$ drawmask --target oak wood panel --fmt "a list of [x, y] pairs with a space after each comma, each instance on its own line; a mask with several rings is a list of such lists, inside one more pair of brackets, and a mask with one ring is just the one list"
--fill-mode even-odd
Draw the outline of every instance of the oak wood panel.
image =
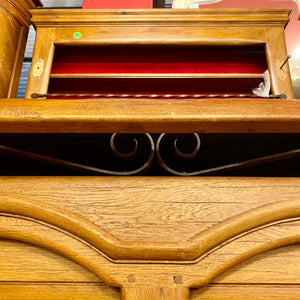
[[[290, 77], [289, 68], [286, 64], [282, 69], [281, 67], [285, 60], [283, 57], [287, 57], [287, 54], [284, 33], [284, 28], [273, 28], [266, 33], [268, 42], [266, 45], [266, 52], [268, 63], [268, 67], [270, 74], [271, 82], [271, 86], [272, 92], [276, 94], [281, 90], [288, 89], [293, 89], [292, 83], [290, 80], [286, 80]], [[293, 93], [291, 97], [294, 97]]]
[[79, 283], [51, 283], [47, 284], [39, 283], [41, 284], [33, 283], [24, 284], [12, 283], [8, 284], [0, 283], [0, 290], [1, 300], [18, 300], [22, 299], [39, 300], [63, 300], [67, 299], [82, 300], [97, 300], [101, 299], [106, 300], [120, 300], [120, 294], [117, 289], [109, 288], [99, 284]]
[[18, 61], [18, 56], [22, 56], [22, 53], [19, 54], [21, 48], [25, 49], [25, 45], [24, 43], [26, 34], [23, 27], [19, 23], [12, 14], [10, 14], [1, 4], [0, 9], [0, 26], [2, 32], [0, 36], [0, 57], [1, 61], [0, 78], [1, 85], [0, 86], [0, 98], [10, 98], [10, 96], [15, 97], [16, 95], [16, 89], [14, 85], [14, 91], [12, 91], [11, 83], [14, 77], [17, 78], [13, 81], [18, 83], [18, 78], [19, 74], [15, 74], [17, 67], [21, 72], [20, 66]]
[[[132, 292], [134, 288], [141, 291], [136, 293], [133, 292], [133, 295], [149, 294], [146, 290], [152, 290], [157, 292], [157, 286], [164, 287], [169, 287], [172, 289], [165, 295], [171, 295], [171, 294], [184, 297], [186, 293], [180, 292], [186, 283], [189, 285], [188, 281], [194, 278], [200, 278], [207, 273], [208, 266], [211, 267], [210, 261], [208, 261], [208, 265], [200, 263], [195, 266], [191, 265], [183, 266], [176, 264], [170, 265], [144, 264], [139, 266], [139, 265], [132, 262], [128, 265], [124, 264], [113, 264], [109, 267], [103, 258], [99, 254], [93, 255], [89, 258], [93, 258], [93, 263], [99, 263], [102, 259], [101, 269], [106, 269], [106, 273], [108, 266], [110, 275], [118, 278], [119, 281], [123, 276], [125, 280], [123, 283], [125, 289], [130, 289]], [[20, 227], [21, 223], [25, 224], [28, 221], [24, 221], [20, 222], [18, 228], [14, 228], [15, 233], [18, 231], [26, 234], [26, 230], [25, 226]], [[45, 228], [42, 233], [40, 240], [46, 239], [50, 228]], [[61, 241], [75, 247], [72, 250], [76, 248], [74, 242], [70, 244], [70, 240], [68, 236], [66, 236]], [[82, 249], [79, 255], [74, 256], [76, 259], [83, 254], [86, 250]], [[232, 256], [235, 257], [240, 253], [241, 249], [235, 249], [236, 253]], [[222, 255], [225, 256], [225, 261], [227, 256], [230, 252], [229, 248], [229, 252], [225, 250]], [[12, 231], [8, 226], [5, 230], [6, 234]], [[216, 260], [212, 259], [213, 264], [220, 263]], [[3, 229], [3, 221], [1, 217], [1, 229]], [[280, 238], [280, 231], [278, 234], [278, 238]], [[291, 232], [291, 227], [287, 230]], [[175, 281], [172, 286], [171, 281]], [[114, 285], [115, 283], [111, 282], [110, 284]], [[170, 298], [170, 299], [174, 299], [175, 296]], [[53, 238], [51, 242], [55, 242]], [[3, 231], [0, 235], [3, 236]], [[176, 289], [179, 289], [177, 294]]]
[[[1, 249], [0, 254], [0, 282], [4, 283], [27, 284], [31, 283], [48, 284], [52, 282], [58, 282], [63, 284], [88, 283], [97, 285], [103, 284], [99, 278], [73, 262], [45, 249], [18, 242], [6, 240], [0, 240]], [[273, 285], [278, 284], [282, 285], [295, 284], [299, 284], [300, 273], [299, 264], [299, 244], [293, 246], [283, 247], [257, 255], [235, 266], [215, 279], [212, 284], [235, 285], [245, 284], [252, 285], [266, 284]], [[11, 256], [11, 260], [6, 258]]]
[[[67, 284], [76, 282], [79, 283], [83, 282], [100, 284], [101, 280], [93, 274], [72, 261], [54, 253], [33, 245], [9, 240], [0, 240], [0, 282], [13, 283], [19, 282], [24, 284], [29, 282], [44, 283], [58, 282]], [[23, 224], [19, 221], [20, 226]]]
[[235, 266], [214, 280], [214, 283], [219, 284], [238, 284], [245, 283], [255, 285], [264, 284], [277, 285], [275, 284], [287, 285], [291, 284], [298, 285], [300, 284], [300, 245], [299, 244], [291, 246], [282, 247], [253, 257]]
[[143, 287], [141, 288], [122, 288], [122, 299], [127, 300], [139, 299], [148, 300], [164, 300], [171, 299], [175, 300], [177, 299], [188, 300], [189, 298], [189, 289], [185, 287], [180, 288], [176, 288], [154, 287]]
[[[234, 263], [242, 261], [249, 257], [276, 247], [297, 242], [300, 237], [297, 232], [299, 231], [298, 220], [300, 209], [298, 200], [280, 201], [266, 205], [262, 205], [237, 213], [204, 231], [197, 233], [191, 238], [184, 242], [135, 242], [129, 240], [120, 240], [76, 213], [62, 209], [60, 205], [55, 206], [51, 204], [21, 197], [1, 195], [1, 210], [3, 214], [15, 215], [19, 218], [29, 218], [38, 223], [42, 222], [75, 236], [79, 239], [97, 249], [111, 260], [118, 260], [166, 261], [195, 262], [218, 246], [223, 245], [217, 252], [212, 252], [205, 261], [213, 259], [210, 264], [214, 271], [210, 274], [212, 278], [223, 272]], [[63, 235], [54, 243], [50, 243], [51, 239], [56, 238], [56, 231], [50, 233], [49, 239], [40, 240], [39, 235], [44, 234], [45, 228], [39, 225], [41, 232], [33, 230], [32, 226], [23, 226], [23, 232], [11, 222], [14, 218], [10, 219], [4, 218], [3, 228], [1, 233], [3, 237], [20, 236], [21, 240], [32, 241], [36, 244], [42, 243], [43, 247], [49, 247], [54, 249], [74, 258], [75, 252], [80, 250], [72, 250], [69, 255], [69, 246], [61, 246]], [[202, 281], [195, 280], [192, 285], [200, 285]], [[85, 261], [84, 256], [80, 258], [81, 254], [77, 254], [79, 261]], [[233, 261], [228, 258], [235, 253], [236, 257]], [[222, 262], [224, 257], [228, 257], [226, 262]], [[221, 258], [220, 262], [215, 256]], [[26, 236], [25, 227], [28, 232]], [[5, 229], [5, 227], [15, 229]]]
[[294, 200], [300, 193], [300, 179], [296, 178], [271, 178], [267, 179], [261, 178], [212, 178], [132, 177], [128, 178], [104, 177], [60, 177], [63, 181], [53, 177], [0, 177], [0, 193], [14, 195], [41, 201], [58, 207], [92, 221], [96, 225], [102, 228], [119, 239], [145, 242], [150, 241], [154, 242], [169, 241], [185, 241], [216, 223], [253, 208], [269, 203], [273, 203], [280, 200]]
[[[37, 28], [36, 33], [36, 40], [39, 41], [35, 43], [33, 56], [32, 61], [32, 66], [30, 71], [29, 76], [28, 82], [31, 82], [32, 87], [35, 91], [35, 89], [40, 88], [41, 92], [43, 93], [47, 92], [48, 88], [48, 79], [50, 75], [54, 50], [55, 47], [53, 42], [54, 40], [54, 31], [50, 29], [45, 29]], [[38, 61], [42, 61], [44, 66], [36, 67], [41, 69], [40, 75], [38, 76], [35, 75], [35, 65]]]
[[263, 285], [258, 286], [254, 285], [245, 285], [241, 286], [229, 285], [212, 285], [212, 286], [194, 291], [191, 292], [190, 300], [220, 300], [218, 299], [227, 300], [274, 300], [272, 299], [281, 300], [283, 299], [288, 300], [299, 300], [300, 298], [299, 293], [300, 285], [289, 285], [283, 286], [277, 285], [273, 286]]
[[216, 100], [176, 100], [172, 101], [141, 99], [109, 99], [63, 100], [41, 100], [13, 99], [9, 100], [1, 99], [0, 104], [0, 133], [102, 133], [115, 132], [128, 133], [149, 132], [153, 133], [170, 132], [176, 132], [237, 133], [257, 132], [274, 133], [278, 132], [287, 133], [300, 133], [300, 102], [296, 100], [254, 100], [246, 99], [240, 100], [236, 99]]
[[32, 10], [33, 17], [33, 21], [37, 26], [50, 27], [60, 26], [69, 27], [81, 21], [90, 26], [98, 26], [97, 22], [121, 24], [122, 22], [140, 24], [146, 24], [153, 23], [158, 25], [171, 23], [173, 26], [178, 24], [173, 21], [179, 21], [178, 26], [185, 24], [195, 24], [205, 26], [209, 25], [216, 26], [225, 21], [229, 25], [233, 26], [237, 24], [242, 25], [256, 24], [259, 25], [265, 24], [268, 26], [286, 26], [289, 20], [288, 17], [292, 9], [278, 9], [274, 8], [262, 9], [231, 9], [192, 9], [188, 10], [180, 9], [173, 10], [161, 9], [120, 9], [122, 10], [107, 9], [103, 10], [99, 9], [94, 10], [90, 9], [81, 10], [50, 10], [45, 9], [41, 11], [37, 10]]
[[[0, 234], [3, 239], [16, 240], [40, 246], [74, 261], [100, 278], [110, 286], [122, 287], [123, 298], [140, 299], [141, 295], [154, 298], [163, 296], [170, 299], [185, 299], [189, 293], [187, 287], [203, 287], [234, 266], [256, 255], [263, 253], [267, 256], [268, 250], [300, 242], [299, 202], [297, 198], [300, 180], [289, 178], [282, 179], [276, 178], [226, 178], [159, 178], [151, 178], [137, 178], [114, 178], [110, 177], [68, 178], [21, 178], [1, 177], [1, 201]], [[143, 207], [152, 206], [163, 201], [170, 204], [169, 191], [176, 192], [175, 184], [180, 187], [174, 201], [181, 205], [188, 201], [195, 208], [203, 203], [195, 201], [199, 195], [193, 184], [211, 196], [217, 193], [217, 197], [205, 202], [206, 206], [215, 206], [215, 211], [219, 211], [218, 206], [225, 197], [227, 205], [232, 199], [232, 195], [243, 196], [240, 201], [247, 207], [238, 207], [232, 215], [216, 216], [219, 225], [213, 225], [203, 233], [195, 232], [196, 236], [192, 237], [181, 243], [171, 242], [162, 242], [157, 239], [150, 242], [131, 242], [130, 236], [118, 240], [89, 223], [88, 217], [83, 217], [77, 204], [96, 207], [101, 194], [106, 198], [105, 205], [98, 212], [109, 211], [115, 208], [115, 201], [110, 199], [109, 195], [116, 191], [115, 199], [120, 199], [129, 191], [134, 194], [140, 191], [144, 201]], [[136, 235], [135, 228], [139, 228], [139, 218], [132, 227], [131, 237]], [[152, 194], [150, 190], [155, 190], [155, 185], [167, 186]], [[145, 196], [149, 191], [153, 203], [147, 203]], [[272, 189], [274, 193], [271, 199], [266, 197]], [[128, 216], [133, 208], [129, 206], [125, 212]], [[102, 237], [106, 239], [104, 244], [96, 242]], [[174, 229], [175, 234], [180, 224], [175, 224]], [[193, 260], [193, 255], [197, 252], [199, 256]], [[264, 272], [254, 275], [264, 277]], [[73, 204], [76, 209], [71, 214]], [[97, 234], [92, 237], [92, 230]], [[101, 191], [97, 185], [103, 186]], [[123, 254], [119, 251], [124, 248]], [[266, 269], [270, 268], [267, 262]], [[185, 199], [183, 191], [187, 194]], [[71, 198], [76, 198], [75, 203]], [[151, 217], [155, 219], [153, 212]], [[183, 224], [188, 220], [182, 220]], [[107, 183], [106, 187], [102, 181]]]
[[[164, 295], [171, 297], [168, 299], [184, 299], [186, 292], [179, 292], [185, 290], [184, 285], [200, 286], [205, 285], [211, 281], [214, 277], [222, 273], [235, 264], [263, 251], [287, 244], [293, 243], [293, 235], [298, 233], [298, 237], [294, 242], [300, 242], [300, 238], [299, 230], [295, 230], [296, 226], [300, 227], [299, 222], [288, 221], [264, 228], [258, 232], [254, 231], [233, 240], [201, 258], [195, 265], [182, 265], [179, 263], [173, 264], [165, 263], [161, 264], [153, 263], [148, 264], [135, 262], [124, 263], [118, 264], [109, 262], [87, 245], [69, 235], [65, 235], [60, 229], [59, 233], [53, 226], [45, 226], [41, 223], [34, 230], [30, 225], [32, 221], [28, 219], [18, 219], [7, 216], [0, 217], [1, 225], [1, 237], [20, 240], [45, 247], [52, 251], [58, 252], [79, 263], [84, 267], [89, 269], [103, 279], [113, 286], [117, 286], [121, 283], [125, 290], [130, 289], [132, 298], [135, 294], [137, 300], [140, 295], [157, 295], [157, 286], [163, 287], [168, 292]], [[277, 211], [273, 210], [271, 213], [275, 215]]]

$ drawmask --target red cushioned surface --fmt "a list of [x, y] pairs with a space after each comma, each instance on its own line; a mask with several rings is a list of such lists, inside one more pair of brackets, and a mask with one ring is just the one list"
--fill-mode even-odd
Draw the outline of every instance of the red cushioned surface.
[[148, 74], [171, 73], [263, 73], [267, 67], [264, 45], [258, 46], [231, 46], [207, 47], [203, 46], [169, 47], [147, 47], [143, 46], [105, 47], [56, 47], [51, 74], [66, 73], [144, 73]]

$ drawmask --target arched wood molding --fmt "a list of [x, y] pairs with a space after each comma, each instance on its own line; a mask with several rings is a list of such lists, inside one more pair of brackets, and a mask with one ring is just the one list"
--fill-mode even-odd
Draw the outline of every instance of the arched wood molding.
[[[140, 243], [127, 242], [118, 240], [88, 221], [60, 209], [38, 201], [13, 196], [1, 195], [0, 200], [0, 238], [20, 241], [42, 247], [70, 259], [93, 273], [110, 286], [121, 287], [124, 299], [137, 288], [142, 293], [147, 292], [150, 286], [151, 293], [157, 293], [157, 287], [166, 287], [171, 295], [182, 295], [175, 299], [188, 299], [188, 288], [205, 286], [218, 276], [235, 265], [258, 254], [280, 247], [300, 243], [300, 201], [284, 201], [262, 206], [231, 218], [199, 234], [185, 243], [149, 243], [144, 246]], [[111, 248], [118, 259], [113, 259], [109, 252]]]
[[173, 261], [189, 263], [195, 262], [209, 251], [232, 239], [240, 235], [246, 234], [253, 230], [258, 230], [267, 226], [290, 219], [300, 217], [300, 200], [282, 201], [260, 206], [230, 218], [200, 233], [186, 242], [152, 243], [124, 241], [120, 241], [108, 233], [92, 223], [76, 215], [53, 206], [34, 200], [20, 197], [5, 195], [1, 195], [0, 200], [0, 213], [10, 214], [19, 218], [25, 217], [34, 221], [46, 223], [74, 236], [91, 245], [110, 259], [114, 261], [138, 260], [145, 261]]
[[[218, 276], [235, 265], [248, 259], [258, 254], [280, 247], [300, 243], [300, 221], [295, 220], [291, 220], [256, 231], [255, 230], [248, 234], [232, 240], [229, 242], [220, 246], [206, 254], [194, 264], [167, 262], [162, 262], [158, 263], [130, 261], [117, 263], [111, 261], [96, 249], [83, 241], [56, 228], [42, 223], [37, 223], [29, 219], [23, 218], [20, 219], [15, 216], [1, 214], [0, 219], [0, 238], [19, 241], [41, 247], [67, 258], [77, 263], [97, 276], [109, 286], [118, 287], [133, 287], [143, 285], [147, 283], [154, 286], [193, 287], [193, 288], [206, 286]], [[175, 278], [180, 278], [182, 282], [175, 282]], [[244, 244], [244, 250], [239, 244]], [[249, 240], [253, 242], [249, 246]], [[164, 272], [160, 273], [163, 267]], [[283, 225], [286, 229], [282, 230]], [[134, 277], [134, 281], [130, 280]]]

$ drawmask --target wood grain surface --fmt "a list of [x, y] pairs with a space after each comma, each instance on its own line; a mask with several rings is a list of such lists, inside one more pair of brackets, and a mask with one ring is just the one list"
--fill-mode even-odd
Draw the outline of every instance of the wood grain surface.
[[22, 299], [39, 300], [54, 300], [52, 299], [61, 300], [67, 299], [82, 300], [97, 300], [101, 299], [106, 300], [115, 300], [120, 299], [120, 294], [117, 289], [108, 288], [100, 284], [82, 283], [30, 283], [32, 284], [24, 283], [1, 283], [0, 288], [1, 300], [18, 300]]
[[[103, 282], [112, 287], [121, 287], [122, 299], [203, 299], [218, 299], [221, 292], [229, 299], [235, 290], [237, 294], [234, 299], [241, 299], [246, 293], [249, 300], [262, 291], [270, 300], [276, 292], [289, 300], [296, 295], [295, 287], [300, 284], [298, 257], [300, 237], [299, 204], [298, 198], [300, 185], [298, 178], [206, 178], [136, 177], [130, 178], [95, 177], [0, 177], [0, 197], [7, 200], [1, 205], [0, 232], [2, 249], [0, 253], [2, 274], [1, 287], [4, 295], [11, 295], [10, 285], [25, 285], [24, 289], [16, 289], [16, 295], [23, 295], [27, 289], [34, 300], [39, 289], [45, 299], [53, 294], [53, 289], [57, 290], [58, 299], [64, 295], [72, 295], [78, 290], [78, 299], [85, 299], [97, 286], [104, 299], [116, 299], [120, 296], [116, 290], [104, 286]], [[203, 244], [199, 248], [212, 244], [201, 257], [192, 262], [172, 261], [171, 256], [179, 252], [183, 255], [191, 242], [201, 236]], [[91, 233], [77, 227], [88, 222], [102, 230], [115, 239], [107, 255], [104, 248], [88, 237]], [[134, 253], [128, 248], [127, 260], [114, 259], [119, 245], [133, 247]], [[76, 218], [76, 226], [72, 229], [64, 215]], [[152, 248], [161, 256], [161, 261], [154, 261]], [[160, 251], [167, 246], [169, 259]], [[143, 253], [142, 246], [149, 250], [142, 257], [135, 252]], [[223, 240], [218, 237], [220, 230], [224, 226]], [[31, 274], [28, 269], [29, 264], [34, 264]], [[199, 288], [190, 292], [188, 287]], [[27, 269], [23, 275], [19, 269]], [[238, 227], [231, 227], [234, 222]], [[13, 258], [5, 260], [6, 256]]]
[[240, 100], [236, 99], [218, 100], [178, 100], [170, 101], [142, 99], [137, 100], [131, 99], [112, 99], [58, 100], [0, 99], [0, 133], [108, 133], [112, 132], [129, 133], [140, 133], [149, 132], [153, 133], [170, 132], [176, 133], [180, 132], [229, 133], [253, 133], [257, 132], [272, 133], [300, 133], [300, 103], [296, 100], [270, 100], [246, 99]]
[[[0, 250], [0, 280], [2, 284], [23, 284], [30, 283], [43, 284], [60, 283], [66, 286], [73, 283], [86, 283], [104, 286], [104, 283], [96, 276], [79, 265], [61, 256], [40, 247], [35, 246], [19, 242], [7, 240], [0, 240]], [[300, 245], [293, 245], [272, 250], [255, 256], [233, 267], [215, 279], [210, 285], [214, 286], [238, 285], [242, 284], [251, 285], [274, 285], [279, 284], [283, 286], [292, 284], [299, 285], [300, 271], [299, 255]], [[6, 258], [11, 256], [11, 260]]]
[[279, 300], [284, 299], [289, 300], [300, 299], [299, 292], [300, 285], [280, 286], [281, 285], [267, 286], [263, 285], [259, 286], [246, 285], [242, 286], [229, 285], [231, 286], [219, 286], [214, 286], [195, 291], [191, 293], [191, 300], [215, 300], [220, 299], [225, 300], [229, 300], [233, 299], [238, 300], [252, 300], [256, 299], [261, 300], [269, 300], [274, 299]]
[[218, 178], [131, 177], [129, 178], [109, 177], [0, 177], [0, 193], [23, 197], [44, 202], [89, 220], [118, 239], [145, 242], [164, 242], [168, 241], [177, 242], [184, 242], [213, 225], [225, 220], [238, 214], [265, 204], [274, 203], [280, 200], [295, 200], [300, 193], [300, 182], [298, 178]]

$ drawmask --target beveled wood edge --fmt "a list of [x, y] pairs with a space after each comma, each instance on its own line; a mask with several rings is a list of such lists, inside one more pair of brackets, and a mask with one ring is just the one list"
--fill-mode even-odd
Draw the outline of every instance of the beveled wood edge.
[[91, 222], [69, 212], [62, 210], [57, 207], [39, 201], [8, 195], [0, 195], [0, 213], [9, 214], [19, 218], [27, 218], [48, 224], [66, 232], [91, 245], [110, 259], [114, 261], [130, 261], [134, 260], [143, 261], [171, 261], [194, 262], [206, 253], [216, 247], [235, 237], [254, 229], [259, 230], [260, 227], [270, 226], [274, 223], [282, 222], [288, 219], [300, 217], [300, 200], [282, 201], [260, 206], [230, 218], [200, 233], [186, 242], [152, 243], [124, 241], [120, 241]]
[[83, 99], [71, 100], [67, 99], [55, 100], [11, 99], [0, 99], [0, 133], [111, 133], [115, 132], [126, 133], [168, 133], [186, 133], [190, 132], [207, 133], [300, 133], [300, 100], [234, 99], [212, 100], [208, 99], [196, 100], [182, 100], [116, 99]]
[[174, 26], [182, 26], [193, 23], [196, 26], [220, 26], [220, 23], [224, 23], [227, 26], [247, 25], [258, 26], [286, 26], [289, 20], [289, 16], [291, 9], [241, 9], [237, 8], [233, 9], [228, 9], [154, 9], [110, 10], [101, 10], [97, 9], [93, 10], [85, 9], [81, 10], [67, 9], [56, 9], [30, 10], [33, 17], [32, 22], [39, 27], [74, 26], [79, 26], [82, 24], [92, 26], [98, 26], [102, 24], [116, 25], [120, 24], [147, 25], [159, 26], [163, 25]]

